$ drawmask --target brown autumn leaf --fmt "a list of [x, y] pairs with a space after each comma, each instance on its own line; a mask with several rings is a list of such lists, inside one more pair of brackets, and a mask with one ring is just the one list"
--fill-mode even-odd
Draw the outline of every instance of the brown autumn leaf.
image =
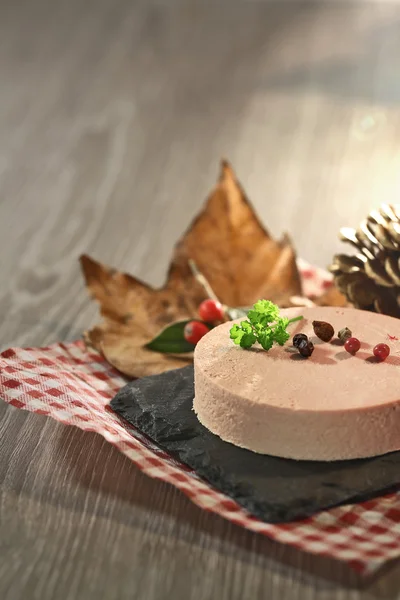
[[99, 302], [103, 322], [84, 334], [85, 341], [103, 354], [107, 360], [121, 372], [132, 377], [140, 377], [184, 366], [192, 360], [191, 355], [172, 355], [153, 352], [143, 347], [164, 327], [171, 322], [196, 316], [198, 304], [206, 297], [204, 289], [195, 279], [187, 261], [178, 256], [171, 266], [165, 286], [158, 290], [131, 276], [107, 267], [84, 255], [80, 259], [87, 287], [92, 296]]
[[287, 235], [279, 241], [274, 240], [260, 223], [228, 163], [223, 162], [220, 178], [202, 210], [176, 245], [165, 285], [159, 289], [155, 289], [140, 280], [107, 267], [86, 256], [81, 256], [81, 265], [89, 292], [99, 303], [103, 322], [85, 334], [86, 341], [102, 353], [112, 365], [128, 376], [137, 377], [158, 373], [185, 365], [192, 359], [189, 355], [169, 355], [151, 351], [143, 347], [148, 342], [166, 325], [175, 321], [196, 317], [198, 305], [207, 295], [202, 285], [196, 280], [189, 266], [189, 259], [193, 260], [222, 303], [232, 306], [244, 306], [252, 304], [260, 298], [268, 298], [283, 307], [291, 305], [291, 296], [301, 296], [301, 281], [296, 262], [296, 254]]
[[210, 196], [203, 210], [193, 222], [177, 246], [177, 250], [183, 252], [185, 256], [193, 259], [221, 301], [230, 306], [242, 306], [249, 305], [261, 298], [268, 298], [281, 305], [288, 304], [291, 295], [301, 295], [301, 281], [296, 262], [296, 254], [287, 235], [279, 241], [274, 240], [261, 224], [228, 163], [223, 161], [220, 179]]
[[343, 307], [350, 306], [350, 304], [347, 300], [345, 296], [339, 291], [335, 285], [332, 285], [327, 291], [318, 298], [314, 299], [315, 304], [319, 306], [332, 306]]

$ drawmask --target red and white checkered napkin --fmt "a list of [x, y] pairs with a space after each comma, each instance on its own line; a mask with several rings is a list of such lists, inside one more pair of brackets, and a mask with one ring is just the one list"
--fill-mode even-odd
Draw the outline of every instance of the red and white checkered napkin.
[[232, 500], [212, 488], [187, 467], [177, 462], [150, 442], [136, 430], [129, 426], [108, 408], [108, 403], [116, 392], [127, 381], [98, 354], [89, 352], [81, 341], [69, 344], [56, 344], [44, 348], [8, 349], [0, 355], [0, 396], [13, 406], [49, 416], [68, 425], [75, 425], [84, 430], [98, 432], [127, 456], [147, 475], [169, 482], [179, 488], [195, 503], [202, 508], [216, 513], [246, 528], [310, 552], [327, 555], [348, 562], [350, 566], [368, 575], [388, 560], [400, 556], [400, 492], [359, 504], [345, 506], [322, 512], [305, 520], [287, 524], [267, 524], [249, 514]]
[[[88, 351], [81, 341], [68, 344], [56, 344], [43, 348], [12, 348], [0, 354], [0, 397], [13, 406], [40, 414], [49, 416], [65, 424], [74, 425], [84, 430], [97, 432], [114, 445], [137, 465], [147, 475], [170, 483], [184, 492], [195, 504], [204, 509], [216, 513], [238, 525], [309, 552], [324, 555], [344, 561], [362, 574], [370, 574], [389, 560], [400, 556], [400, 491], [364, 503], [344, 506], [321, 512], [308, 519], [287, 524], [270, 524], [262, 522], [247, 512], [232, 500], [211, 487], [197, 476], [195, 472], [172, 458], [154, 445], [137, 430], [131, 427], [109, 409], [108, 403], [126, 380], [98, 354]], [[311, 274], [308, 279], [317, 278]]]

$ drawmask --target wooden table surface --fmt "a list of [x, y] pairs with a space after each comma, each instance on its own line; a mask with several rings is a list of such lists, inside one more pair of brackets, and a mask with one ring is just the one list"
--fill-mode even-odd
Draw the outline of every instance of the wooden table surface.
[[[83, 252], [161, 285], [174, 242], [202, 204], [217, 175], [219, 159], [224, 156], [232, 162], [264, 222], [276, 235], [289, 230], [301, 256], [324, 267], [338, 248], [337, 231], [342, 224], [354, 224], [381, 201], [398, 201], [400, 182], [400, 6], [392, 3], [227, 1], [33, 0], [0, 3], [0, 345], [39, 345], [76, 338], [96, 319], [96, 307], [88, 301], [76, 259]], [[361, 598], [400, 598], [400, 564], [392, 565], [364, 584], [344, 565], [277, 544], [200, 510], [174, 488], [146, 477], [102, 438], [0, 404], [0, 596], [1, 600], [106, 599], [234, 600], [238, 599], [353, 600]]]

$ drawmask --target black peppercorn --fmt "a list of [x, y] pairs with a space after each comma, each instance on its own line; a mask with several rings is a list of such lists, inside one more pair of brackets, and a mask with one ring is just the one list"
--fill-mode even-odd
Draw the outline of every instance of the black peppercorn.
[[293, 341], [292, 342], [294, 347], [298, 348], [300, 343], [303, 342], [303, 341], [308, 342], [308, 336], [302, 333], [298, 333], [293, 337]]
[[314, 351], [314, 347], [313, 343], [309, 340], [301, 340], [298, 346], [298, 350], [301, 355], [302, 356], [306, 358], [310, 357]]

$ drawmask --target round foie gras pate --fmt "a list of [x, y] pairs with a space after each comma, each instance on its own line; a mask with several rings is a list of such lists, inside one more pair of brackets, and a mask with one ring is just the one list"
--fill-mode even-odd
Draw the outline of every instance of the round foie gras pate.
[[[194, 410], [199, 420], [206, 428], [226, 441], [254, 452], [299, 460], [331, 461], [370, 457], [400, 450], [400, 319], [350, 308], [316, 307], [283, 309], [280, 314], [289, 318], [303, 315], [304, 319], [287, 326], [292, 339], [296, 333], [305, 333], [314, 344], [314, 353], [307, 359], [291, 349], [291, 338], [283, 347], [275, 345], [267, 352], [257, 344], [248, 350], [234, 344], [229, 335], [233, 322], [225, 323], [211, 330], [196, 346], [194, 357], [195, 387]], [[339, 330], [347, 326], [361, 342], [361, 348], [355, 355], [349, 354], [336, 336]], [[312, 324], [314, 320], [328, 322], [334, 327], [335, 336], [328, 344], [315, 336]], [[392, 349], [389, 358], [380, 362], [373, 356], [373, 348], [380, 343], [386, 343]]]

